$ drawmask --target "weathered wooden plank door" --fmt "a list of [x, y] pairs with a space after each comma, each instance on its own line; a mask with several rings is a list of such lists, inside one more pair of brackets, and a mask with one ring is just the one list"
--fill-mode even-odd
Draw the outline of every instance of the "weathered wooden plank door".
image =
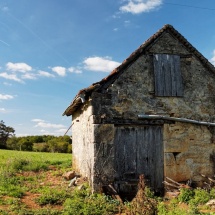
[[180, 66], [180, 56], [176, 55], [160, 54], [155, 54], [153, 59], [154, 65], [155, 85], [155, 95], [158, 96], [183, 96], [183, 86], [181, 73]]
[[163, 176], [164, 172], [163, 153], [162, 128], [162, 126], [142, 126], [128, 127], [120, 126], [116, 127], [115, 140], [115, 162], [116, 180], [123, 181], [123, 180], [138, 179], [140, 174], [144, 174], [147, 179], [149, 179], [149, 186], [155, 190], [159, 190], [163, 188]]

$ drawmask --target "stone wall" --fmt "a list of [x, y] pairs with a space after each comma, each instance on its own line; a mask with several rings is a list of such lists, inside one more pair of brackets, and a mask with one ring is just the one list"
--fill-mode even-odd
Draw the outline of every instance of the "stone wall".
[[[214, 83], [215, 79], [215, 74], [205, 68], [194, 56], [190, 56], [188, 51], [183, 47], [178, 45], [174, 46], [177, 41], [168, 34], [162, 39], [158, 40], [158, 42], [147, 51], [146, 54], [140, 57], [127, 69], [122, 73], [116, 81], [107, 88], [106, 93], [96, 93], [92, 95], [94, 107], [93, 114], [105, 117], [112, 117], [131, 118], [136, 119], [138, 114], [160, 114], [205, 121], [215, 121], [215, 110], [214, 106], [215, 102], [215, 87]], [[190, 57], [181, 58], [181, 70], [183, 79], [184, 91], [184, 97], [156, 97], [154, 94], [154, 78], [152, 56], [153, 53], [160, 53], [184, 55], [188, 55]]]
[[[110, 178], [107, 180], [112, 180], [114, 174], [113, 165], [114, 155], [113, 151], [114, 125], [104, 123], [111, 119], [119, 119], [138, 121], [138, 114], [155, 114], [199, 120], [215, 122], [215, 74], [205, 68], [199, 60], [174, 38], [167, 33], [153, 45], [146, 50], [145, 54], [141, 56], [122, 73], [117, 80], [108, 87], [104, 93], [94, 92], [91, 96], [93, 108], [92, 112], [95, 132], [95, 150], [97, 153], [95, 157], [95, 168], [97, 172], [101, 170]], [[170, 177], [178, 181], [185, 181], [191, 178], [197, 182], [201, 181], [200, 173], [205, 174], [214, 174], [214, 160], [213, 153], [215, 149], [214, 134], [208, 127], [186, 123], [176, 123], [174, 124], [164, 124], [164, 131], [165, 175]], [[153, 53], [177, 54], [181, 56], [181, 70], [183, 79], [184, 93], [184, 97], [156, 97], [154, 93], [154, 77], [152, 57]], [[106, 150], [108, 157], [104, 156], [104, 152], [100, 149]]]
[[213, 139], [213, 133], [209, 130], [207, 126], [203, 126], [185, 123], [181, 123], [177, 122], [179, 123], [169, 125], [165, 123], [164, 128], [164, 166], [165, 176], [169, 177], [177, 181], [186, 181], [192, 179], [197, 185], [202, 186], [202, 181], [204, 178], [200, 175], [202, 174], [210, 176], [213, 176], [215, 172], [215, 161], [214, 157], [215, 147], [215, 143]]
[[93, 177], [94, 171], [93, 173], [94, 163], [94, 137], [92, 114], [92, 106], [90, 106], [88, 101], [79, 111], [78, 111], [73, 115], [72, 134], [73, 142], [72, 146], [73, 154], [73, 167], [75, 171], [79, 173], [83, 176], [88, 178], [90, 184], [93, 184]]

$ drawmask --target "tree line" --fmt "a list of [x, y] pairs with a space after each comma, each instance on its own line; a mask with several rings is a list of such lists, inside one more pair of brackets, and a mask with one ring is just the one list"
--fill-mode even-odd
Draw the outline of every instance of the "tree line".
[[0, 149], [18, 150], [22, 151], [26, 151], [47, 152], [69, 153], [73, 152], [72, 151], [72, 141], [71, 137], [67, 136], [60, 136], [46, 135], [30, 136], [16, 137], [14, 133], [15, 133], [15, 131], [12, 127], [4, 125], [6, 124], [1, 119], [0, 124]]

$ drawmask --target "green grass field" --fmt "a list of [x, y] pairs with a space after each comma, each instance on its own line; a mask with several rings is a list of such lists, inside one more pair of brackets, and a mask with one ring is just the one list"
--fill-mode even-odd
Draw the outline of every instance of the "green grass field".
[[96, 193], [92, 194], [91, 190], [86, 181], [81, 178], [77, 185], [72, 187], [68, 186], [71, 181], [67, 181], [62, 177], [65, 172], [72, 170], [72, 154], [53, 153], [27, 152], [18, 151], [0, 150], [0, 215], [56, 215], [60, 214], [65, 215], [107, 215], [111, 214], [124, 215], [139, 215], [143, 214], [148, 215], [156, 214], [161, 215], [194, 215], [198, 214], [211, 215], [215, 215], [215, 209], [205, 204], [211, 199], [215, 199], [215, 188], [212, 188], [209, 192], [202, 189], [182, 189], [179, 196], [167, 202], [164, 199], [155, 197], [148, 187], [143, 190], [139, 190], [136, 197], [132, 202], [126, 202], [122, 203], [112, 197]]
[[0, 150], [0, 163], [3, 165], [10, 161], [11, 160], [18, 159], [22, 159], [31, 160], [35, 162], [55, 163], [62, 163], [66, 164], [71, 165], [72, 157], [72, 155], [67, 153], [54, 153], [36, 152], [30, 152], [20, 151], [4, 150]]
[[63, 180], [62, 175], [64, 172], [72, 170], [72, 158], [71, 154], [52, 153], [25, 152], [21, 151], [0, 150], [0, 214], [62, 214], [63, 204], [66, 199], [69, 195], [66, 191], [68, 181]]
[[72, 154], [53, 153], [27, 152], [18, 151], [0, 150], [0, 215], [58, 215], [56, 214], [74, 215], [115, 214], [119, 208], [119, 202], [112, 199], [102, 194], [92, 194], [86, 181], [81, 181], [74, 187], [68, 187], [70, 181], [66, 181], [62, 176], [65, 172], [72, 170]]

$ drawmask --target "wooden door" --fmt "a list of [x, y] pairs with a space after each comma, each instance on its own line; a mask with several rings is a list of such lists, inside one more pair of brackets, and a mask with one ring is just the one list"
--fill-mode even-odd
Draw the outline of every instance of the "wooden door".
[[120, 126], [116, 127], [115, 140], [115, 162], [116, 180], [123, 181], [134, 179], [138, 179], [140, 174], [144, 174], [145, 178], [149, 180], [148, 181], [149, 186], [155, 190], [159, 190], [163, 188], [163, 176], [164, 172], [163, 153], [162, 128], [162, 126], [140, 126], [130, 127]]

